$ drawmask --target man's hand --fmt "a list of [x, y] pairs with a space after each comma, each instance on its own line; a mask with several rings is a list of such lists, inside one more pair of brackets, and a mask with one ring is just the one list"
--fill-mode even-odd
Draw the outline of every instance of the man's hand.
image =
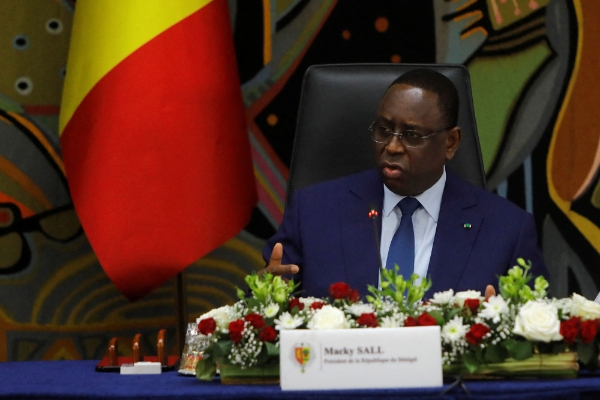
[[298, 273], [299, 269], [297, 265], [292, 264], [288, 264], [282, 265], [281, 262], [283, 255], [283, 247], [281, 243], [276, 243], [274, 247], [270, 258], [267, 266], [261, 270], [258, 271], [259, 276], [265, 273], [270, 273], [277, 276], [286, 275], [292, 275]]
[[496, 293], [495, 288], [491, 285], [487, 285], [485, 292], [485, 296], [484, 296], [486, 301], [491, 297], [496, 295]]

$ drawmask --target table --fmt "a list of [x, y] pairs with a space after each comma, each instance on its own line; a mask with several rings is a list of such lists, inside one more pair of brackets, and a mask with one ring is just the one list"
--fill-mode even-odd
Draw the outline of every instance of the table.
[[220, 400], [263, 399], [368, 399], [372, 398], [431, 399], [492, 399], [496, 400], [539, 399], [600, 399], [600, 374], [585, 374], [578, 379], [564, 380], [523, 380], [467, 381], [466, 385], [472, 394], [468, 395], [460, 388], [456, 388], [445, 395], [441, 395], [442, 389], [405, 389], [291, 392], [282, 392], [278, 385], [247, 385], [233, 386], [221, 385], [218, 381], [210, 382], [202, 382], [192, 377], [179, 376], [175, 371], [156, 375], [122, 376], [116, 373], [105, 373], [95, 372], [96, 361], [28, 361], [0, 363], [0, 399], [55, 399], [59, 398], [96, 399], [104, 399], [109, 398], [121, 400], [130, 399], [216, 399]]

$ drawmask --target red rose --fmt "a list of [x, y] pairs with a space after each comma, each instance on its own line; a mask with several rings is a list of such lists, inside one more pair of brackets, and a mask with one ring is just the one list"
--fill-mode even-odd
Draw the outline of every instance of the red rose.
[[198, 325], [198, 332], [199, 332], [204, 335], [208, 335], [213, 333], [215, 331], [216, 327], [216, 323], [214, 319], [212, 318], [207, 318], [202, 320], [201, 320]]
[[354, 303], [354, 302], [358, 302], [360, 300], [360, 296], [358, 290], [354, 289], [355, 290], [351, 290], [348, 296], [349, 300]]
[[377, 318], [374, 313], [363, 313], [357, 320], [357, 324], [367, 327], [376, 327], [378, 326], [378, 322]]
[[297, 298], [292, 298], [289, 303], [289, 307], [288, 307], [290, 311], [295, 307], [299, 307], [298, 308], [299, 311], [303, 310], [305, 305]]
[[329, 288], [329, 292], [332, 298], [337, 300], [347, 298], [350, 294], [351, 290], [349, 285], [345, 283], [341, 282], [340, 282], [332, 284]]
[[598, 320], [589, 320], [581, 322], [581, 339], [582, 343], [586, 344], [592, 342], [595, 338], [597, 333], [598, 327]]
[[574, 343], [579, 333], [581, 323], [581, 319], [578, 317], [572, 317], [566, 321], [562, 321], [560, 327], [560, 333], [563, 337], [565, 342], [570, 345]]
[[419, 326], [433, 326], [437, 325], [437, 321], [429, 314], [427, 313], [423, 313], [417, 318], [417, 322]]
[[242, 333], [244, 329], [244, 321], [240, 319], [230, 322], [228, 329], [229, 329], [229, 333], [230, 337], [236, 344], [240, 341], [242, 337]]
[[482, 341], [484, 336], [490, 332], [490, 329], [486, 326], [482, 324], [477, 323], [472, 325], [470, 329], [465, 336], [465, 339], [474, 346], [478, 345]]
[[259, 332], [259, 339], [263, 342], [272, 342], [276, 339], [277, 335], [277, 334], [274, 328], [270, 326], [267, 326]]
[[478, 299], [466, 299], [464, 302], [464, 306], [470, 309], [472, 315], [476, 315], [477, 314], [480, 303], [480, 300]]
[[417, 326], [417, 321], [414, 317], [410, 316], [409, 316], [405, 319], [404, 324], [405, 327], [410, 327]]
[[311, 304], [310, 309], [315, 310], [321, 309], [325, 304], [324, 302], [323, 302], [316, 301]]
[[249, 322], [250, 322], [251, 326], [256, 329], [260, 329], [265, 325], [265, 321], [261, 315], [254, 313], [252, 313], [245, 316], [244, 319], [245, 320]]

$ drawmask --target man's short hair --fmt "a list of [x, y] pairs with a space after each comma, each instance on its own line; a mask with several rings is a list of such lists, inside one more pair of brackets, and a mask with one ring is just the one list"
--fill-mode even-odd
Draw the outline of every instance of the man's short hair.
[[451, 80], [442, 74], [433, 70], [424, 68], [421, 68], [408, 71], [394, 80], [390, 86], [398, 84], [404, 84], [432, 92], [438, 94], [438, 104], [440, 112], [446, 123], [446, 127], [452, 127], [457, 126], [459, 102], [457, 89]]

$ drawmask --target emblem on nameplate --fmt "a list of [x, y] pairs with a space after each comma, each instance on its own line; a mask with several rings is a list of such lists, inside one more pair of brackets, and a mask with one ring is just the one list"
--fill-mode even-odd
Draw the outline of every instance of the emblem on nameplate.
[[303, 374], [304, 370], [306, 364], [310, 361], [311, 355], [311, 348], [309, 344], [302, 343], [294, 345], [294, 351], [295, 359], [301, 367]]

